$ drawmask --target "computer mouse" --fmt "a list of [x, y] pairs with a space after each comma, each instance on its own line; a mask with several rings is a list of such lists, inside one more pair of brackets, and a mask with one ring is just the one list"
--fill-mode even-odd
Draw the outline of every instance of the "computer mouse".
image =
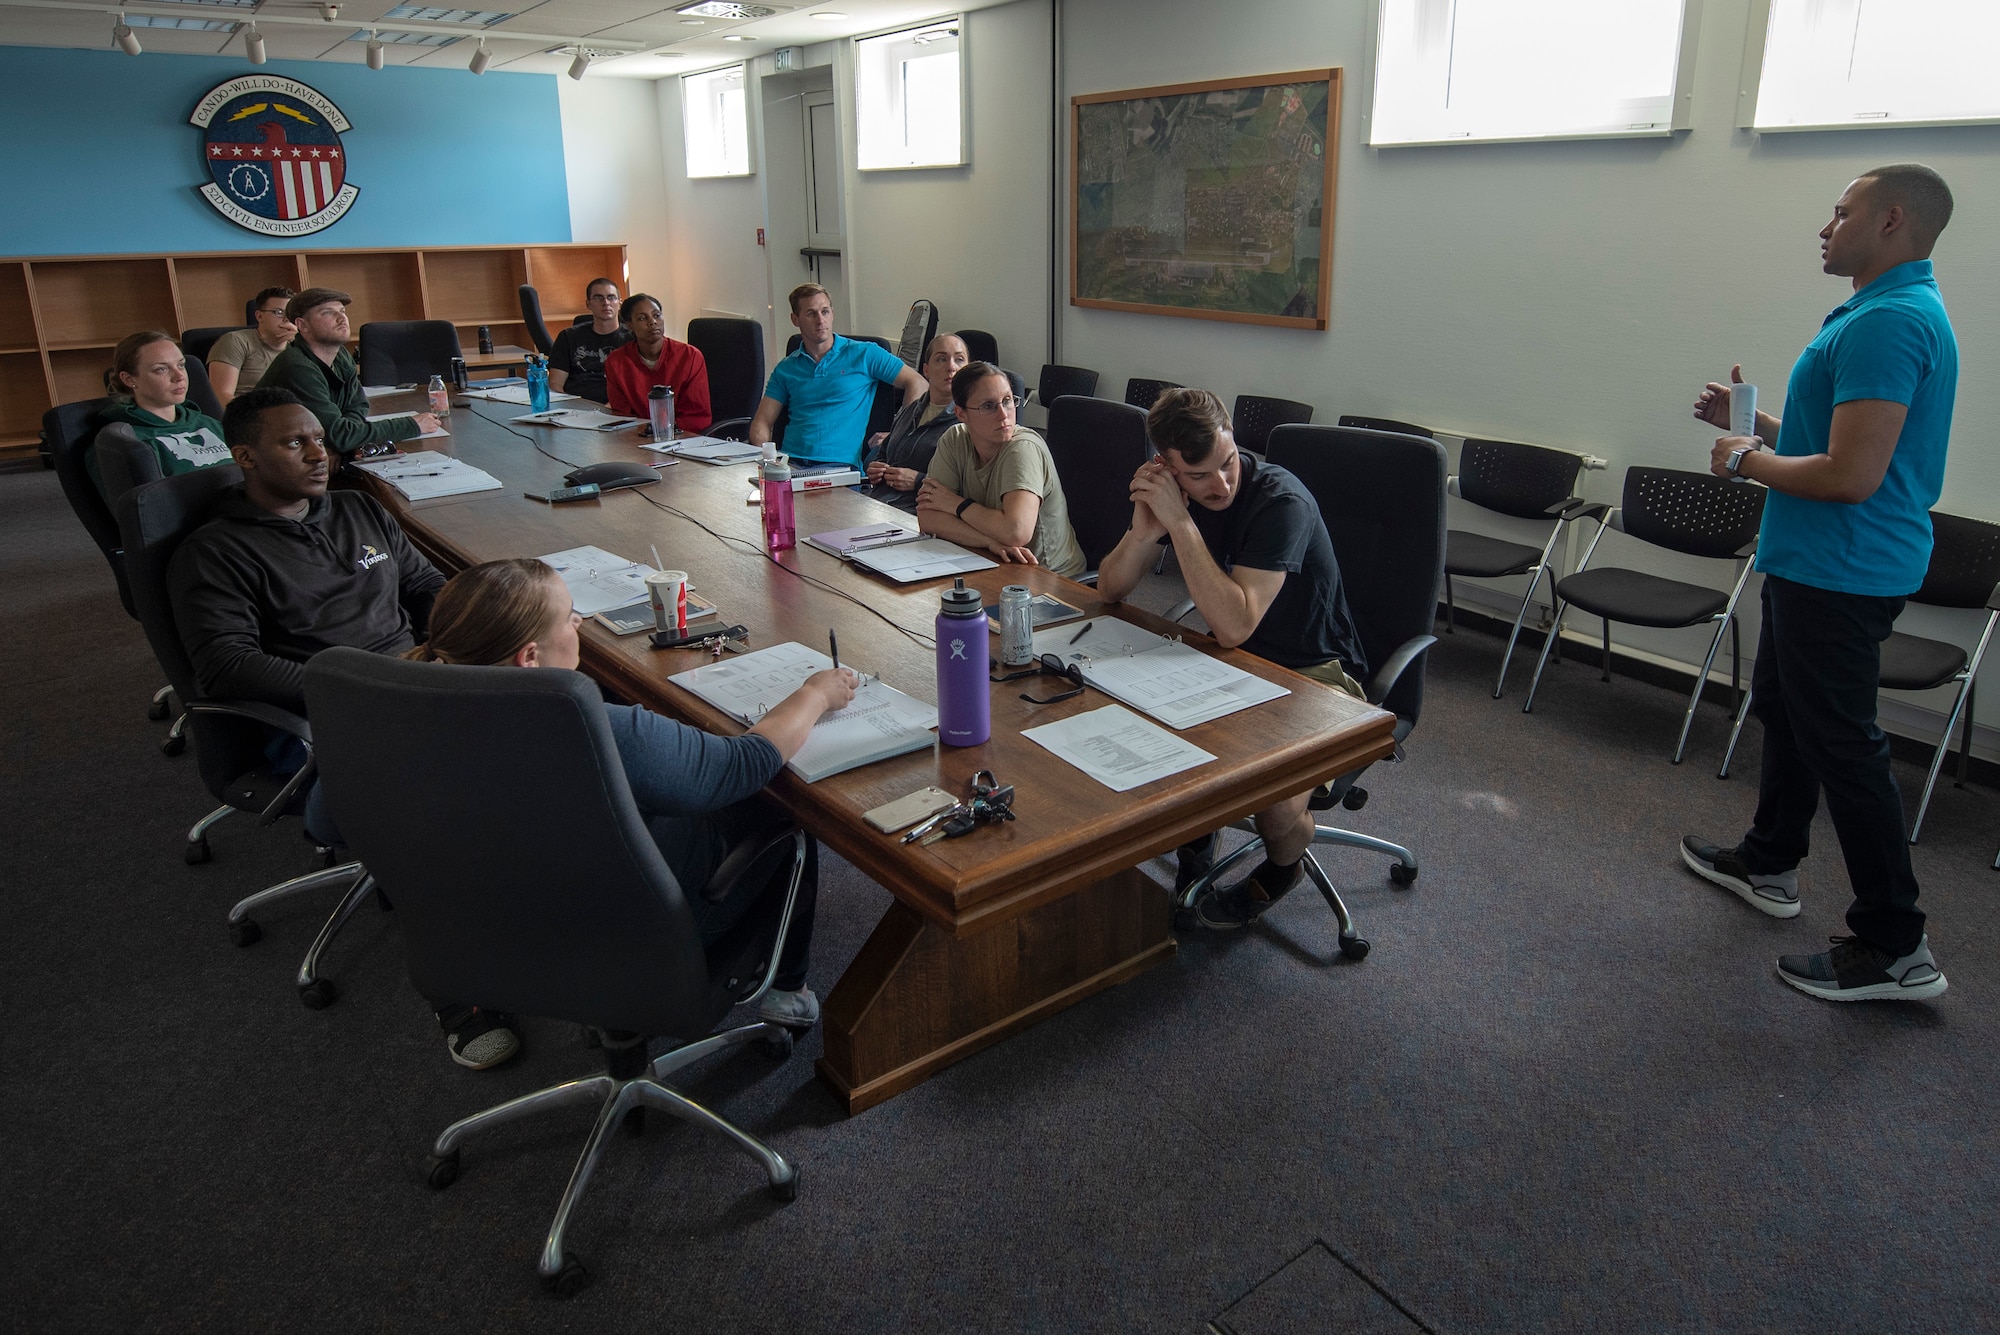
[[615, 461], [608, 461], [577, 468], [564, 477], [565, 484], [573, 486], [594, 483], [606, 491], [619, 488], [652, 484], [659, 480], [658, 473], [644, 464]]

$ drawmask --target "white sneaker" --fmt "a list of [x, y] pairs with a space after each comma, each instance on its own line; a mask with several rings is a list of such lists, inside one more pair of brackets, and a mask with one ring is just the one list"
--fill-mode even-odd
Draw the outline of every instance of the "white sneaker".
[[765, 994], [759, 1005], [759, 1018], [764, 1021], [796, 1029], [810, 1029], [820, 1019], [820, 1006], [818, 1000], [809, 987], [802, 987], [793, 993], [772, 989]]

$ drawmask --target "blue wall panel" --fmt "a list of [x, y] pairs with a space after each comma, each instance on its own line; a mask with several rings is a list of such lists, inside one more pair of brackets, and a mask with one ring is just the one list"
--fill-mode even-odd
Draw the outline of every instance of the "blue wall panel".
[[[368, 70], [364, 65], [274, 60], [259, 68], [237, 57], [203, 57], [0, 46], [0, 253], [13, 255], [510, 244], [568, 241], [571, 237], [558, 96], [554, 76], [493, 73], [474, 77], [455, 59], [448, 68]], [[203, 131], [187, 122], [197, 100], [226, 78], [260, 72], [298, 78], [334, 101], [354, 127], [343, 137], [350, 180], [361, 195], [346, 216], [323, 231], [296, 240], [265, 237], [226, 220], [195, 192], [209, 178], [202, 155]]]

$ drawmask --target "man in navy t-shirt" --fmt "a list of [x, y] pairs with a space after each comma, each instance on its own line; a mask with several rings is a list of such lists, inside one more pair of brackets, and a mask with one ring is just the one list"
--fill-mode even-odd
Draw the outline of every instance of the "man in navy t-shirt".
[[[1754, 436], [1723, 436], [1712, 445], [1711, 471], [1769, 486], [1756, 563], [1764, 575], [1761, 640], [1751, 688], [1764, 735], [1759, 801], [1751, 829], [1734, 849], [1684, 837], [1681, 856], [1691, 869], [1774, 918], [1798, 915], [1797, 866], [1807, 852], [1809, 828], [1823, 788], [1855, 897], [1845, 917], [1851, 933], [1823, 954], [1781, 956], [1779, 978], [1804, 992], [1827, 999], [1927, 999], [1948, 985], [1929, 950], [1888, 743], [1876, 720], [1881, 648], [1906, 600], [1924, 581], [1933, 545], [1928, 511], [1941, 494], [1958, 368], [1958, 351], [1928, 258], [1954, 207], [1947, 184], [1927, 166], [1899, 165], [1874, 170], [1850, 183], [1820, 234], [1824, 272], [1851, 279], [1854, 295], [1832, 312], [1792, 368], [1782, 420], [1759, 411]], [[1711, 382], [1697, 401], [1694, 415], [1715, 427], [1729, 426], [1729, 386]]]
[[[1135, 588], [1165, 542], [1172, 542], [1190, 595], [1220, 645], [1242, 649], [1361, 698], [1368, 667], [1344, 594], [1337, 558], [1315, 497], [1292, 473], [1239, 451], [1222, 401], [1205, 389], [1169, 389], [1148, 413], [1147, 432], [1160, 455], [1142, 465], [1131, 482], [1134, 520], [1123, 539], [1100, 563], [1097, 591], [1107, 601], [1120, 601]], [[1247, 879], [1225, 891], [1210, 887], [1193, 906], [1196, 924], [1224, 931], [1245, 926], [1297, 884], [1314, 829], [1308, 789], [1254, 815], [1267, 857]], [[1213, 833], [1180, 848], [1176, 890], [1184, 891], [1212, 866]]]

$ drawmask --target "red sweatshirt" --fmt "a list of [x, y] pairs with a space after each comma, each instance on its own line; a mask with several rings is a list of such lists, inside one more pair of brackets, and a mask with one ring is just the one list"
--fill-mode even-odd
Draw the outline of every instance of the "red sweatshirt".
[[670, 385], [675, 395], [675, 427], [680, 433], [703, 432], [713, 421], [704, 354], [690, 345], [667, 338], [657, 366], [649, 370], [640, 357], [637, 342], [628, 343], [614, 350], [605, 360], [604, 368], [609, 394], [609, 405], [613, 413], [645, 419], [649, 416], [648, 396], [653, 385]]

